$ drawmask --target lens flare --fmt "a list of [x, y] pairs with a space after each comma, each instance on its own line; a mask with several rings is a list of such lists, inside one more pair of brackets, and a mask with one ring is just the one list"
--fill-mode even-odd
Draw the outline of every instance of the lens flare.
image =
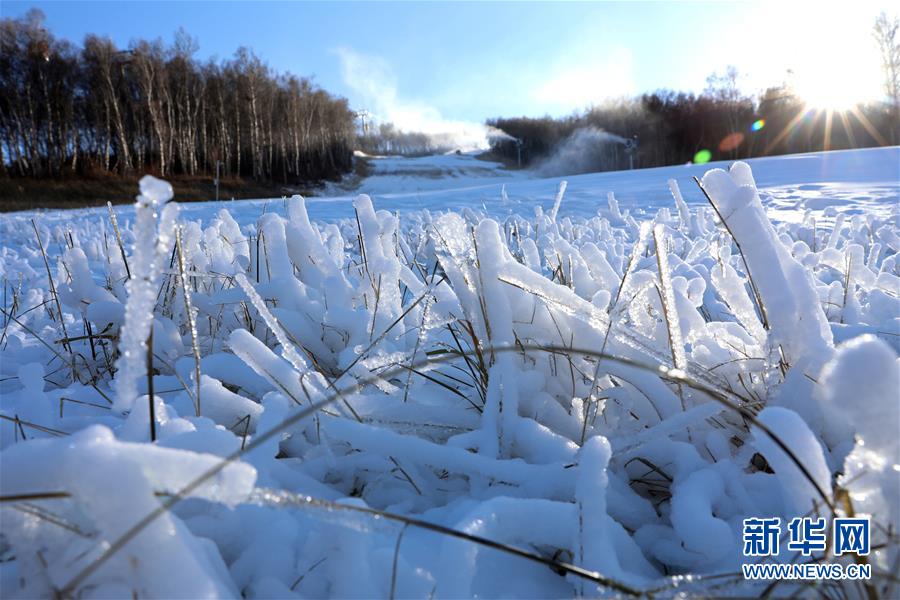
[[765, 123], [765, 119], [760, 119], [756, 121], [751, 125], [751, 130], [755, 132], [758, 131], [762, 130], [765, 126], [766, 122]]
[[693, 160], [693, 164], [704, 164], [708, 163], [711, 159], [712, 155], [710, 151], [706, 149], [702, 149], [695, 154]]
[[734, 150], [739, 147], [744, 140], [744, 134], [739, 132], [733, 132], [721, 140], [718, 146], [719, 151], [724, 152], [728, 152]]

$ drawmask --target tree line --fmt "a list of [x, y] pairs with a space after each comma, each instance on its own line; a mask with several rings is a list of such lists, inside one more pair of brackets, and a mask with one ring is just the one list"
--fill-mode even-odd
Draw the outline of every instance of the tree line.
[[373, 126], [364, 126], [362, 131], [357, 140], [358, 149], [370, 155], [396, 155], [413, 156], [446, 151], [453, 147], [453, 140], [448, 136], [436, 136], [418, 132], [402, 130], [390, 121]]
[[43, 26], [43, 14], [34, 9], [21, 19], [0, 18], [0, 169], [13, 176], [52, 177], [110, 172], [122, 173], [151, 172], [161, 175], [215, 175], [218, 166], [220, 174], [288, 183], [333, 178], [350, 170], [356, 134], [355, 117], [346, 100], [328, 94], [304, 78], [274, 72], [249, 50], [241, 47], [230, 60], [202, 62], [196, 58], [197, 42], [181, 30], [171, 45], [139, 39], [123, 50], [106, 38], [88, 34], [80, 48], [55, 37]]
[[[696, 94], [665, 90], [630, 98], [619, 99], [564, 118], [495, 118], [487, 123], [511, 135], [513, 140], [496, 138], [491, 141], [492, 153], [510, 162], [521, 162], [523, 166], [539, 165], [586, 136], [579, 136], [584, 131], [603, 131], [602, 151], [593, 150], [590, 156], [593, 164], [584, 165], [583, 170], [627, 169], [633, 160], [635, 166], [650, 167], [701, 161], [900, 144], [900, 21], [883, 13], [875, 21], [872, 34], [881, 54], [884, 77], [884, 101], [860, 103], [845, 110], [823, 110], [808, 106], [788, 81], [768, 89], [757, 99], [742, 93], [738, 84], [739, 74], [735, 67], [728, 67], [724, 73], [710, 75], [704, 92]], [[627, 152], [626, 139], [637, 145], [633, 153]]]
[[615, 101], [564, 118], [495, 118], [488, 124], [502, 130], [518, 140], [494, 139], [491, 146], [492, 153], [514, 164], [521, 157], [522, 166], [538, 166], [585, 129], [596, 129], [612, 134], [604, 141], [605, 151], [597, 154], [597, 165], [587, 165], [587, 170], [627, 169], [630, 159], [626, 146], [615, 138], [634, 139], [638, 144], [633, 158], [635, 167], [654, 167], [698, 161], [739, 159], [761, 156], [889, 145], [896, 144], [900, 138], [896, 113], [890, 105], [881, 103], [862, 104], [847, 112], [812, 111], [789, 87], [775, 87], [766, 91], [758, 101], [748, 97], [729, 99], [706, 93], [698, 95], [672, 91], [663, 91]]

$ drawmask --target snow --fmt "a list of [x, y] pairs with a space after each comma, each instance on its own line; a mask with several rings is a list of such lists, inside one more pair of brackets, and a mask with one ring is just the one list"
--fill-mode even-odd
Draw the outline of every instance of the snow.
[[[775, 334], [774, 344], [780, 345], [788, 364], [812, 362], [819, 366], [830, 357], [832, 350], [832, 335], [816, 294], [813, 281], [805, 269], [790, 253], [789, 249], [778, 241], [777, 234], [762, 205], [749, 165], [738, 161], [726, 172], [720, 169], [711, 170], [704, 175], [702, 182], [719, 216], [734, 239], [746, 265], [747, 273], [758, 293], [759, 309]], [[836, 222], [835, 231], [840, 228]]]
[[[567, 181], [564, 215], [592, 217], [600, 210], [606, 218], [604, 197], [613, 192], [621, 210], [644, 216], [655, 215], [659, 208], [672, 206], [672, 197], [666, 186], [670, 179], [676, 180], [688, 206], [707, 206], [707, 202], [691, 179], [702, 176], [711, 168], [728, 168], [727, 162], [540, 178], [528, 171], [505, 170], [499, 165], [464, 153], [418, 158], [388, 158], [376, 160], [378, 172], [362, 181], [357, 191], [373, 197], [379, 209], [391, 212], [441, 211], [450, 208], [488, 209], [494, 214], [532, 216], [536, 205], [548, 212], [552, 207], [561, 181]], [[758, 158], [749, 160], [770, 217], [780, 222], [802, 222], [806, 210], [817, 216], [823, 228], [833, 221], [835, 214], [889, 216], [900, 199], [898, 184], [899, 147], [891, 147]], [[284, 212], [287, 202], [284, 198], [235, 202], [200, 202], [181, 205], [182, 218], [209, 223], [225, 206], [240, 226], [255, 223], [264, 212]], [[29, 219], [38, 213], [47, 227], [96, 218], [104, 209], [80, 209], [69, 211], [26, 211], [4, 215], [3, 235], [24, 235], [30, 227]], [[325, 196], [305, 198], [309, 217], [320, 222], [354, 217], [352, 202], [357, 196], [330, 187]], [[131, 207], [113, 207], [122, 226], [134, 219]], [[405, 172], [404, 165], [412, 162], [421, 165], [419, 170], [432, 171], [431, 176]], [[890, 231], [891, 238], [900, 246], [899, 234]], [[501, 191], [505, 185], [508, 203], [503, 204]]]
[[[121, 331], [122, 349], [120, 358], [116, 365], [121, 374], [116, 380], [116, 409], [129, 411], [136, 398], [137, 378], [146, 371], [142, 364], [146, 359], [146, 342], [152, 331], [159, 276], [165, 260], [170, 241], [174, 236], [174, 220], [178, 205], [165, 205], [173, 194], [171, 186], [167, 183], [146, 175], [140, 182], [141, 192], [135, 204], [134, 244], [130, 262], [134, 273], [125, 284], [128, 295], [123, 326]], [[78, 269], [73, 269], [73, 283], [78, 275]], [[80, 266], [86, 261], [78, 260]], [[63, 263], [70, 264], [72, 259], [68, 260]], [[82, 252], [77, 258], [83, 258]], [[158, 212], [162, 212], [161, 220]]]
[[866, 513], [886, 515], [889, 522], [896, 523], [900, 515], [900, 439], [897, 434], [900, 421], [900, 363], [896, 354], [886, 343], [870, 334], [865, 334], [839, 345], [832, 361], [826, 364], [820, 376], [822, 383], [822, 400], [828, 420], [824, 438], [842, 450], [850, 445], [839, 445], [854, 433], [857, 440], [844, 461], [844, 470], [848, 478], [857, 478], [858, 484], [852, 490], [852, 497], [857, 506]]
[[[900, 349], [899, 147], [543, 179], [465, 154], [412, 158], [374, 158], [357, 195], [177, 205], [166, 182], [144, 177], [135, 206], [0, 215], [4, 309], [0, 347], [0, 519], [0, 593], [4, 598], [52, 596], [117, 597], [546, 597], [628, 595], [637, 592], [760, 595], [767, 585], [740, 579], [742, 522], [751, 517], [868, 515], [875, 521], [872, 565], [890, 573], [899, 551], [884, 533], [898, 528]], [[472, 541], [397, 522], [407, 516], [477, 537]], [[147, 345], [152, 330], [154, 396], [148, 398]], [[483, 540], [514, 546], [537, 561], [487, 546]], [[30, 219], [34, 219], [50, 266], [47, 270]], [[891, 595], [885, 578], [872, 580], [884, 597]], [[786, 581], [777, 593], [804, 592]], [[150, 442], [152, 405], [156, 442]], [[390, 520], [364, 511], [391, 512]]]
[[[3, 493], [9, 495], [64, 489], [81, 510], [77, 523], [79, 535], [56, 528], [35, 527], [35, 517], [15, 511], [4, 511], [4, 536], [15, 541], [23, 586], [14, 593], [23, 597], [48, 597], [103, 549], [91, 539], [114, 539], [158, 505], [154, 493], [175, 493], [219, 459], [209, 455], [117, 441], [112, 431], [100, 425], [88, 427], [66, 439], [34, 440], [4, 450], [1, 478]], [[217, 550], [204, 539], [195, 537], [176, 516], [168, 514], [161, 516], [98, 573], [90, 593], [97, 596], [120, 597], [123, 592], [166, 597], [232, 597], [237, 591]], [[213, 501], [233, 503], [245, 500], [254, 486], [255, 472], [251, 466], [239, 462], [226, 468], [216, 479], [196, 490], [195, 495]]]
[[[760, 452], [766, 459], [779, 481], [783, 503], [783, 514], [791, 518], [802, 516], [815, 511], [815, 507], [830, 501], [830, 474], [821, 445], [807, 425], [798, 414], [785, 408], [773, 406], [764, 409], [757, 417], [759, 422], [769, 429], [764, 433], [757, 429], [753, 429], [753, 436]], [[797, 462], [772, 438], [774, 434], [796, 458]], [[806, 473], [801, 469], [800, 464], [806, 468]]]

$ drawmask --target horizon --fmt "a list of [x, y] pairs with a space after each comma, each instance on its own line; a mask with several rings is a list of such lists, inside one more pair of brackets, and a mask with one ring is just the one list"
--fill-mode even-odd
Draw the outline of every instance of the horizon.
[[[228, 60], [241, 45], [252, 50], [274, 71], [306, 77], [326, 91], [347, 98], [353, 110], [367, 110], [380, 122], [392, 122], [404, 130], [432, 133], [461, 130], [495, 117], [559, 117], [579, 112], [612, 99], [665, 90], [702, 93], [708, 76], [735, 65], [740, 75], [738, 86], [748, 97], [789, 82], [812, 106], [838, 108], [883, 97], [880, 59], [870, 32], [875, 18], [889, 4], [875, 1], [856, 3], [851, 10], [838, 3], [776, 5], [772, 2], [609, 2], [566, 5], [566, 11], [551, 3], [528, 3], [528, 11], [519, 10], [521, 3], [269, 3], [178, 3], [176, 15], [166, 14], [176, 5], [168, 2], [10, 2], [4, 2], [4, 18], [18, 18], [34, 7], [44, 12], [46, 28], [55, 36], [80, 46], [88, 33], [108, 37], [121, 48], [138, 39], [171, 41], [180, 27], [198, 41], [198, 59]], [[765, 26], [769, 30], [763, 41], [746, 42]], [[692, 23], [690, 31], [672, 27], [675, 22]], [[770, 18], [777, 6], [781, 19]], [[421, 23], [441, 23], [431, 29]]]

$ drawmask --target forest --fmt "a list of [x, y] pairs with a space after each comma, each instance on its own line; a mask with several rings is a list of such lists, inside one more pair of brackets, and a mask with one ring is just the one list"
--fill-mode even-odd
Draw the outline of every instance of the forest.
[[309, 79], [275, 72], [250, 50], [241, 47], [230, 60], [200, 62], [196, 57], [197, 42], [181, 29], [170, 46], [156, 41], [138, 40], [121, 49], [107, 38], [88, 35], [80, 47], [52, 35], [43, 25], [43, 15], [34, 9], [22, 19], [0, 19], [0, 170], [8, 175], [38, 178], [93, 175], [98, 173], [215, 176], [239, 177], [288, 183], [335, 178], [351, 169], [356, 120], [346, 101], [316, 87]]

